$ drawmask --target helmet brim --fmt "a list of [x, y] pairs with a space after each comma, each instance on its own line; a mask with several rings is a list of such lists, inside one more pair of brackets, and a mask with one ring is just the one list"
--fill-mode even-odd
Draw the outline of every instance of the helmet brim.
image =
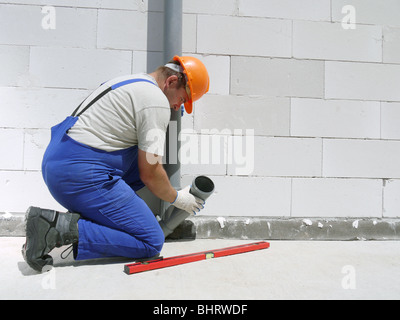
[[[189, 78], [190, 76], [190, 72], [187, 70], [184, 62], [180, 56], [174, 56], [173, 59], [174, 60], [179, 62], [182, 67], [183, 68], [188, 80], [187, 83], [187, 84], [189, 87], [191, 94], [193, 94], [193, 89], [191, 79]], [[185, 110], [188, 114], [191, 114], [193, 110], [193, 101], [192, 97], [189, 97], [189, 101], [188, 101], [184, 104]]]
[[184, 104], [185, 110], [188, 114], [191, 114], [193, 110], [193, 103], [191, 99], [190, 101], [189, 101]]

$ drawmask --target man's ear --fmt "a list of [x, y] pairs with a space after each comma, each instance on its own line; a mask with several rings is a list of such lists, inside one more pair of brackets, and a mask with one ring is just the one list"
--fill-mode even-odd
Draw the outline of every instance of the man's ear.
[[166, 81], [167, 87], [176, 86], [178, 82], [178, 77], [175, 75], [171, 75], [173, 76], [168, 77]]

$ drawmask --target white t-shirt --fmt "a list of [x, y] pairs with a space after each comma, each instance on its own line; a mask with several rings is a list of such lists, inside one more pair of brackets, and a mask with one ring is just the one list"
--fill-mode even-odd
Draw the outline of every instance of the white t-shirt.
[[91, 147], [110, 152], [125, 149], [136, 145], [143, 151], [163, 156], [166, 133], [171, 113], [168, 100], [157, 84], [154, 78], [147, 74], [140, 74], [120, 77], [109, 81], [103, 84], [88, 97], [81, 106], [78, 115], [97, 95], [113, 85], [126, 80], [139, 78], [148, 80], [154, 83], [144, 82], [137, 82], [121, 86], [107, 93], [81, 115], [73, 127], [69, 130], [68, 135], [75, 140]]

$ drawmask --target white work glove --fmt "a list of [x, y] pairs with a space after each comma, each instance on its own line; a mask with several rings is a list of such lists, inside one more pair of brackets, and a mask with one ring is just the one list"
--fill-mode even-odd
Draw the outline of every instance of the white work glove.
[[191, 185], [187, 186], [183, 189], [177, 192], [177, 196], [174, 202], [171, 203], [172, 205], [189, 213], [192, 215], [196, 215], [200, 210], [204, 208], [205, 201], [195, 196], [189, 192], [190, 190], [190, 186]]

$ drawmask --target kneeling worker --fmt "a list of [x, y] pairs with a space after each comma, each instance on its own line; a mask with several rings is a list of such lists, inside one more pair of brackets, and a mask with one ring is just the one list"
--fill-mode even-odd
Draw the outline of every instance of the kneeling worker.
[[172, 61], [150, 74], [131, 75], [114, 79], [103, 84], [96, 90], [64, 121], [52, 128], [50, 143], [43, 158], [42, 169], [44, 180], [54, 198], [70, 212], [64, 213], [33, 207], [28, 208], [26, 220], [26, 242], [21, 250], [28, 265], [38, 271], [54, 262], [49, 254], [53, 248], [73, 244], [74, 259], [81, 260], [110, 257], [125, 257], [139, 259], [148, 258], [159, 255], [164, 243], [164, 235], [154, 214], [136, 192], [146, 186], [156, 197], [190, 213], [196, 213], [202, 209], [204, 202], [189, 193], [189, 186], [178, 191], [172, 187], [161, 161], [163, 155], [166, 132], [170, 120], [171, 110], [179, 111], [183, 103], [188, 114], [192, 112], [193, 102], [202, 97], [209, 90], [209, 76], [203, 63], [196, 58], [175, 56]]

